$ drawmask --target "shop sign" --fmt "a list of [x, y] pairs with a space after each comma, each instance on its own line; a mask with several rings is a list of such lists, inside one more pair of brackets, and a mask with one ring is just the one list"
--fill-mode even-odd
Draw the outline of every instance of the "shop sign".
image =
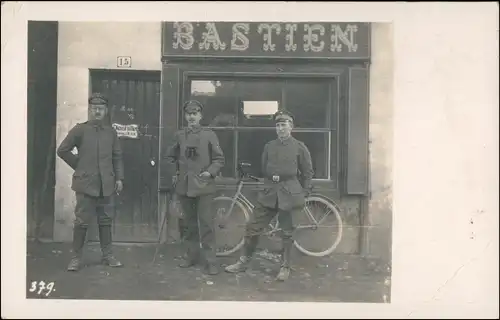
[[207, 57], [262, 58], [311, 58], [334, 59], [368, 59], [370, 55], [370, 23], [342, 22], [312, 22], [308, 23], [290, 22], [285, 23], [271, 22], [165, 22], [162, 29], [163, 37], [163, 57]]

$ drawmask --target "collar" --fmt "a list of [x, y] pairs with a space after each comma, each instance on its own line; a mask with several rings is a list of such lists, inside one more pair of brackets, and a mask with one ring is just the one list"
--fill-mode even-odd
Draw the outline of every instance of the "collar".
[[187, 133], [196, 133], [201, 131], [201, 125], [196, 125], [192, 127], [186, 126], [188, 127], [185, 127]]
[[283, 145], [287, 145], [291, 143], [292, 139], [292, 138], [291, 134], [288, 138], [284, 139], [283, 140], [278, 137], [277, 139], [279, 143]]
[[103, 121], [98, 120], [89, 120], [87, 123], [92, 126], [96, 128], [101, 128], [101, 130], [104, 126], [105, 125], [101, 122]]

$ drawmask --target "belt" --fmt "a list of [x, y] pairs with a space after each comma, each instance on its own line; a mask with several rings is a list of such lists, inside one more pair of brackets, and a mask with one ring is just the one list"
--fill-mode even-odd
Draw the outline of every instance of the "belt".
[[284, 182], [285, 181], [292, 180], [298, 177], [295, 175], [269, 175], [267, 178], [274, 183]]

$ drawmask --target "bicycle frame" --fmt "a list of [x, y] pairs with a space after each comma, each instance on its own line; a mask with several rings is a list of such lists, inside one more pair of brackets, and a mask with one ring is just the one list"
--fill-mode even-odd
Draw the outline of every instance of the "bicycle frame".
[[[309, 225], [300, 225], [293, 228], [296, 229], [300, 229], [319, 228], [323, 222], [329, 215], [332, 211], [330, 210], [325, 213], [318, 221], [311, 212], [311, 210], [305, 205], [303, 211], [304, 212], [311, 224]], [[272, 234], [281, 230], [279, 226], [279, 220], [275, 218], [275, 222], [273, 225], [272, 220], [269, 225], [271, 230], [265, 234]], [[334, 205], [334, 201], [320, 194], [311, 194], [307, 197], [319, 197], [323, 198], [330, 203]]]
[[[325, 220], [333, 212], [339, 227], [339, 231], [333, 242], [328, 243], [328, 249], [320, 251], [312, 251], [303, 246], [299, 240], [294, 240], [294, 244], [298, 250], [307, 255], [312, 256], [321, 257], [333, 252], [340, 241], [342, 237], [342, 219], [340, 216], [340, 210], [333, 200], [321, 194], [314, 193], [307, 195], [306, 204], [311, 203], [318, 203], [326, 206], [328, 210], [320, 210], [322, 216], [315, 218], [314, 214], [316, 210], [312, 210], [306, 205], [300, 210], [305, 212], [299, 214], [305, 214], [309, 223], [303, 224], [300, 222], [294, 223], [293, 230], [304, 229], [311, 229], [316, 230], [322, 227]], [[243, 172], [243, 166], [247, 167], [250, 165], [243, 163], [238, 167], [239, 177], [237, 184], [236, 191], [232, 197], [226, 196], [221, 196], [227, 205], [227, 201], [230, 201], [228, 212], [219, 211], [217, 216], [223, 218], [219, 225], [223, 229], [235, 206], [241, 206], [246, 220], [254, 213], [255, 206], [242, 192], [243, 187], [246, 183], [245, 177], [251, 180], [260, 181], [260, 179]], [[281, 226], [277, 215], [269, 222], [268, 227], [259, 235], [270, 237], [283, 230]], [[224, 249], [224, 252], [218, 255], [225, 256], [234, 252], [242, 247], [245, 239], [241, 239], [235, 247], [229, 251]], [[323, 226], [329, 229], [330, 226]]]
[[[315, 227], [318, 227], [323, 221], [330, 213], [332, 211], [328, 211], [319, 221], [316, 220], [307, 206], [305, 206], [305, 211], [307, 216], [311, 222], [312, 223], [313, 223]], [[324, 198], [324, 196], [322, 195], [316, 194], [312, 194], [308, 196], [310, 197], [314, 196], [315, 197], [320, 197]], [[301, 228], [304, 228], [309, 227], [311, 226], [301, 226]], [[327, 199], [330, 203], [334, 203], [334, 202], [328, 199]]]
[[243, 203], [246, 207], [247, 206], [252, 212], [255, 207], [253, 204], [241, 191], [244, 184], [244, 180], [240, 179], [237, 186], [237, 190], [234, 196], [232, 197], [232, 201], [229, 209], [227, 213], [224, 215], [223, 220], [224, 221], [228, 218], [232, 211], [236, 202], [239, 201]]
[[[240, 172], [240, 178], [237, 184], [237, 188], [236, 192], [232, 198], [232, 201], [229, 209], [227, 213], [225, 214], [223, 219], [226, 220], [232, 212], [233, 209], [236, 202], [239, 201], [244, 205], [248, 207], [251, 213], [255, 207], [253, 203], [242, 193], [242, 188], [245, 183], [243, 179], [246, 176], [243, 172], [241, 166], [238, 171]], [[311, 225], [304, 225], [300, 226], [301, 229], [306, 228], [318, 228], [319, 226], [328, 215], [332, 211], [328, 211], [319, 221], [316, 220], [311, 212], [307, 206], [304, 206], [304, 210], [303, 210], [311, 223]], [[275, 218], [269, 223], [270, 231], [265, 234], [272, 234], [281, 230], [279, 226], [279, 219]], [[320, 197], [324, 198], [324, 195], [314, 194], [310, 194], [309, 197], [313, 196]], [[331, 203], [334, 203], [330, 199], [326, 199]], [[273, 220], [277, 221], [273, 224]], [[253, 176], [248, 176], [251, 178]], [[255, 177], [252, 178], [255, 179]]]

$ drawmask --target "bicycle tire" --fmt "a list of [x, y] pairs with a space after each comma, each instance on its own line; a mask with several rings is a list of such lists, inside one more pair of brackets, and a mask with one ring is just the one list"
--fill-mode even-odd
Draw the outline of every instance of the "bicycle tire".
[[335, 202], [321, 195], [310, 195], [306, 200], [306, 206], [307, 203], [316, 201], [326, 205], [333, 212], [338, 224], [338, 232], [337, 236], [332, 244], [328, 249], [321, 251], [313, 251], [305, 249], [306, 248], [302, 246], [294, 239], [294, 246], [301, 252], [306, 255], [314, 257], [322, 257], [330, 254], [336, 249], [342, 238], [343, 228], [343, 223], [342, 218], [340, 214], [340, 210]]
[[[244, 234], [241, 234], [241, 238], [235, 246], [229, 250], [219, 251], [216, 252], [216, 256], [228, 256], [236, 252], [242, 248], [244, 244]], [[243, 213], [245, 219], [245, 223], [248, 223], [250, 219], [249, 209], [242, 201], [238, 200], [236, 200], [235, 205], [239, 207], [241, 210], [239, 211]], [[214, 202], [221, 201], [225, 201], [232, 202], [233, 198], [225, 196], [221, 196], [214, 198]]]

